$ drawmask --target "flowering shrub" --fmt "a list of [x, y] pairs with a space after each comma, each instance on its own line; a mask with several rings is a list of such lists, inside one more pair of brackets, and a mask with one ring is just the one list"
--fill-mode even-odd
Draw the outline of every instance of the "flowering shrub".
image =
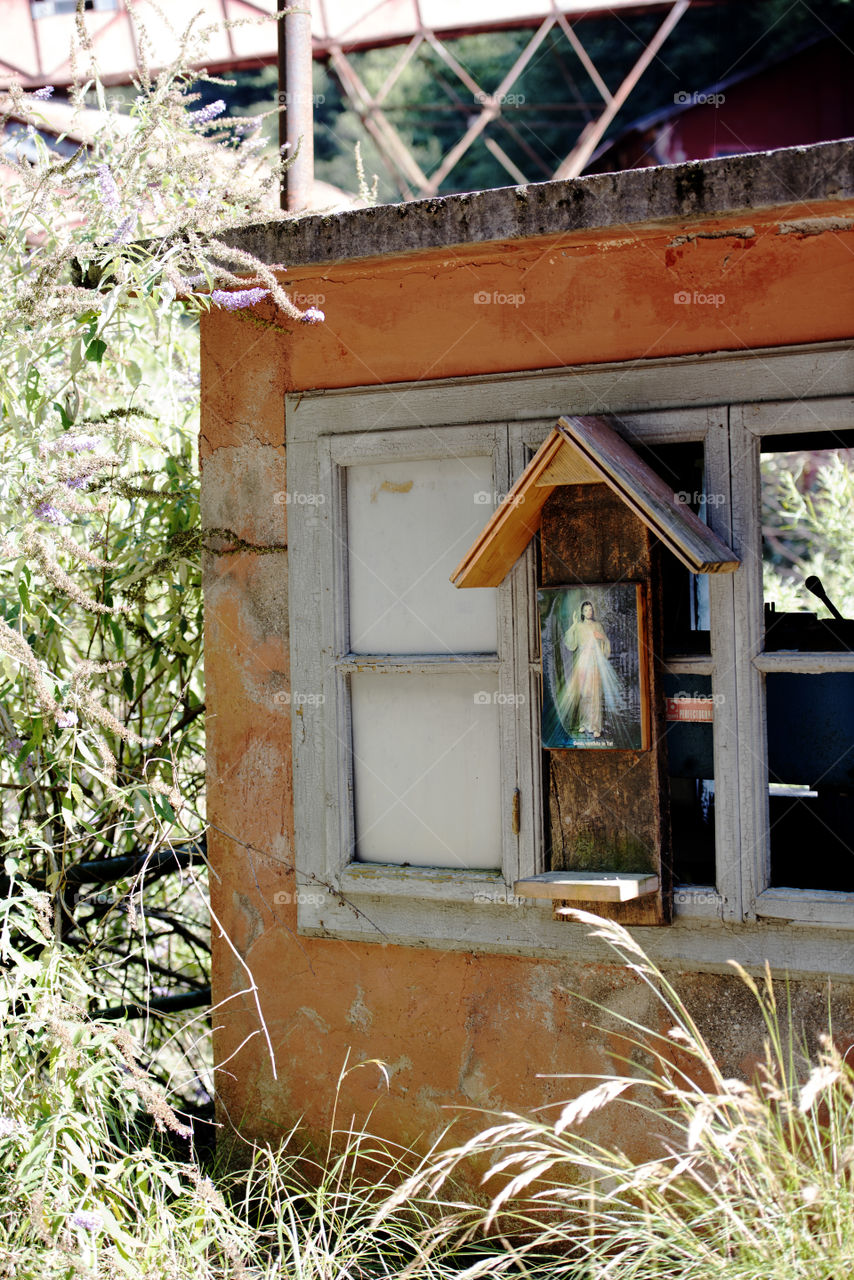
[[[70, 96], [88, 144], [52, 151], [39, 128], [50, 85], [30, 95], [15, 86], [0, 101], [0, 125], [16, 122], [0, 153], [0, 834], [8, 873], [51, 893], [58, 936], [83, 954], [96, 942], [108, 948], [98, 992], [112, 1013], [160, 1004], [144, 1027], [150, 1053], [166, 1042], [176, 1062], [200, 1037], [193, 1019], [171, 1038], [165, 1020], [171, 995], [207, 1003], [207, 945], [201, 803], [204, 773], [199, 520], [197, 473], [198, 314], [213, 305], [237, 311], [272, 303], [293, 322], [318, 320], [292, 305], [274, 270], [224, 243], [228, 226], [269, 218], [268, 198], [277, 192], [280, 175], [263, 167], [249, 122], [225, 118], [223, 101], [199, 109], [187, 63], [200, 57], [187, 35], [181, 59], [153, 79], [143, 66], [129, 112], [112, 113], [93, 67]], [[187, 1086], [186, 1103], [207, 1102], [211, 1084]]]

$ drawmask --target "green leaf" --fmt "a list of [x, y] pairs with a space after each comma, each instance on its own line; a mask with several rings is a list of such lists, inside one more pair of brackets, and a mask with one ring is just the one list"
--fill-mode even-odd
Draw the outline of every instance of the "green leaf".
[[31, 411], [39, 400], [39, 392], [40, 374], [38, 369], [31, 367], [28, 371], [26, 376], [24, 388], [24, 396], [27, 409]]
[[153, 807], [158, 816], [167, 821], [172, 822], [177, 822], [176, 816], [172, 807], [168, 799], [155, 793], [151, 793]]
[[52, 407], [59, 413], [63, 429], [68, 430], [73, 424], [73, 419], [68, 414], [64, 406], [57, 401], [53, 401]]
[[66, 798], [71, 798], [76, 804], [81, 806], [85, 803], [85, 799], [82, 790], [78, 784], [74, 782], [70, 782], [66, 794]]
[[107, 348], [107, 344], [101, 339], [94, 339], [85, 347], [85, 358], [89, 361], [100, 363], [102, 360]]
[[68, 1128], [61, 1128], [57, 1134], [57, 1138], [68, 1157], [72, 1166], [87, 1180], [94, 1182], [96, 1178], [96, 1173], [87, 1155], [77, 1142]]

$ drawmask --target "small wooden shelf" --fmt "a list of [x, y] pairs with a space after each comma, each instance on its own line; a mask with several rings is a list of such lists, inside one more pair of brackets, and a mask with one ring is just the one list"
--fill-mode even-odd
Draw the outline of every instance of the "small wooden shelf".
[[656, 874], [638, 873], [582, 872], [557, 871], [544, 873], [515, 882], [513, 891], [516, 896], [548, 900], [599, 902], [617, 903], [631, 901], [657, 892], [659, 888], [659, 878]]

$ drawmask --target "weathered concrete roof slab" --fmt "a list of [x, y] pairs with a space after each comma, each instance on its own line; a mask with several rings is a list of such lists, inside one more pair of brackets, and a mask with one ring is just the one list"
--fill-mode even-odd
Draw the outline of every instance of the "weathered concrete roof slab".
[[707, 220], [726, 213], [781, 208], [793, 218], [808, 216], [810, 207], [820, 202], [854, 197], [854, 138], [816, 145], [590, 176], [564, 181], [503, 188], [324, 215], [311, 215], [241, 228], [222, 237], [235, 246], [249, 251], [266, 263], [292, 266], [336, 262], [441, 249], [467, 244], [520, 239], [599, 228], [636, 226], [664, 221]]

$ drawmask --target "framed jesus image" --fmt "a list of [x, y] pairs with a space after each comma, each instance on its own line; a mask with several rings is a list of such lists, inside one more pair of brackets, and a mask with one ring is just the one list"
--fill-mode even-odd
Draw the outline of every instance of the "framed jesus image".
[[538, 590], [542, 661], [542, 744], [545, 749], [646, 750], [649, 746], [649, 699], [645, 640], [643, 587], [633, 583], [564, 586]]

